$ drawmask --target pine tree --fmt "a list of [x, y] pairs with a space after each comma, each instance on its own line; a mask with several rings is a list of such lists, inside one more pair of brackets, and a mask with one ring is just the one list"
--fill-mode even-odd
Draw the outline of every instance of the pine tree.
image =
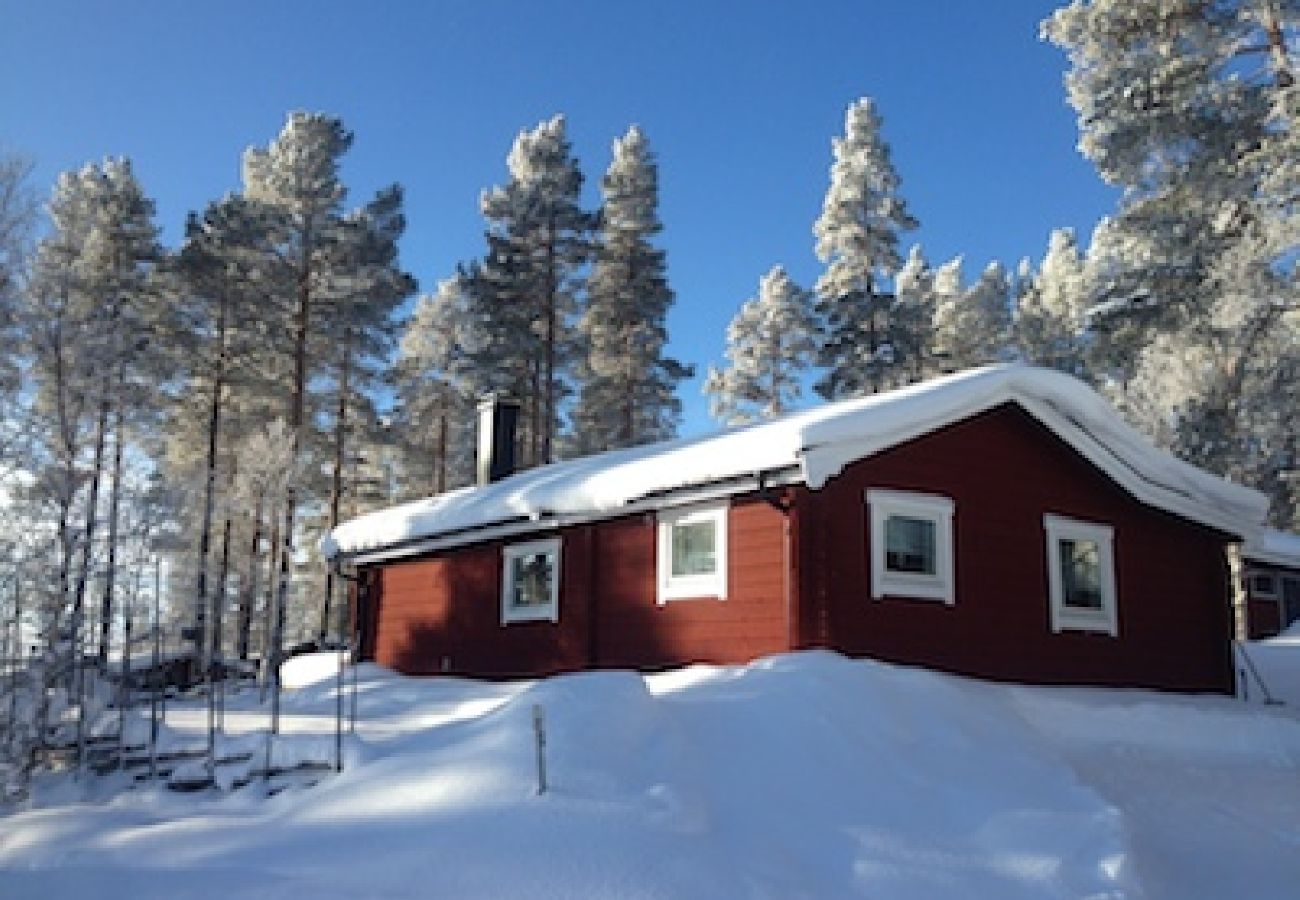
[[[1125, 189], [1119, 210], [1094, 237], [1087, 264], [1092, 274], [1092, 359], [1130, 410], [1156, 402], [1145, 423], [1175, 420], [1174, 449], [1208, 467], [1257, 484], [1277, 483], [1277, 466], [1292, 465], [1285, 453], [1258, 456], [1255, 447], [1285, 443], [1256, 430], [1282, 417], [1256, 415], [1288, 392], [1275, 381], [1277, 359], [1297, 327], [1300, 291], [1293, 257], [1298, 235], [1295, 196], [1297, 99], [1295, 45], [1287, 39], [1300, 24], [1300, 7], [1271, 0], [1233, 0], [1209, 4], [1198, 0], [1098, 0], [1061, 9], [1042, 25], [1044, 35], [1067, 52], [1073, 67], [1066, 78], [1070, 101], [1079, 114], [1081, 149], [1106, 181]], [[1293, 516], [1282, 498], [1273, 507], [1276, 522]]]
[[196, 644], [205, 656], [222, 651], [221, 636], [207, 627], [210, 619], [218, 621], [225, 602], [226, 577], [212, 575], [216, 560], [212, 541], [220, 512], [222, 543], [220, 558], [227, 559], [235, 509], [228, 495], [240, 472], [235, 437], [264, 422], [278, 398], [271, 399], [281, 385], [273, 376], [272, 357], [285, 349], [271, 337], [283, 319], [284, 301], [290, 286], [282, 279], [279, 285], [263, 267], [269, 251], [263, 210], [242, 197], [230, 196], [209, 205], [201, 216], [191, 214], [176, 269], [184, 285], [189, 332], [180, 339], [185, 349], [184, 385], [170, 413], [166, 468], [173, 479], [191, 477], [202, 484], [198, 510], [193, 615]]
[[801, 396], [800, 379], [815, 355], [814, 323], [809, 293], [794, 283], [780, 265], [773, 267], [760, 281], [759, 296], [745, 302], [727, 329], [727, 368], [719, 371], [711, 366], [703, 389], [710, 396], [711, 415], [730, 424], [738, 424], [777, 416], [788, 410]]
[[931, 286], [933, 294], [932, 350], [938, 372], [950, 372], [962, 367], [962, 363], [954, 357], [950, 345], [954, 342], [956, 333], [964, 326], [964, 308], [965, 288], [963, 282], [963, 258], [959, 255], [948, 261], [935, 270]]
[[863, 98], [848, 107], [843, 138], [834, 138], [830, 186], [814, 229], [817, 257], [829, 266], [817, 283], [818, 312], [825, 324], [825, 336], [820, 347], [820, 364], [829, 370], [815, 389], [828, 399], [881, 389], [891, 384], [907, 380], [908, 354], [921, 345], [921, 337], [909, 328], [918, 322], [895, 308], [895, 299], [884, 287], [903, 263], [898, 251], [899, 233], [918, 227], [898, 192], [900, 183], [881, 132], [881, 120], [871, 99]]
[[[309, 441], [310, 342], [322, 304], [343, 294], [334, 250], [343, 237], [342, 205], [347, 192], [337, 172], [341, 158], [351, 145], [352, 136], [338, 119], [323, 115], [292, 113], [278, 137], [266, 149], [250, 148], [244, 155], [245, 197], [259, 205], [275, 252], [266, 260], [276, 271], [276, 282], [293, 284], [293, 295], [282, 299], [292, 313], [287, 323], [292, 337], [293, 374], [287, 402], [287, 419], [293, 442], [293, 458], [300, 461]], [[280, 534], [280, 566], [270, 664], [277, 688], [274, 697], [278, 704], [278, 662], [282, 645], [301, 488], [300, 478], [286, 479]], [[273, 711], [273, 731], [278, 727], [278, 705]]]
[[913, 245], [895, 280], [894, 317], [899, 327], [897, 331], [902, 341], [900, 355], [905, 364], [907, 380], [919, 381], [931, 374], [935, 364], [933, 353], [933, 324], [936, 299], [935, 276], [919, 245]]
[[574, 325], [579, 312], [579, 273], [587, 258], [591, 217], [579, 207], [582, 176], [568, 140], [564, 116], [558, 116], [518, 135], [508, 157], [510, 182], [483, 193], [479, 206], [488, 222], [489, 251], [471, 293], [478, 307], [475, 314], [484, 330], [499, 329], [504, 333], [480, 345], [479, 369], [524, 370], [523, 389], [523, 466], [551, 462], [561, 423], [561, 403], [568, 394], [578, 356]]
[[6, 457], [5, 449], [10, 445], [9, 426], [21, 376], [18, 354], [20, 343], [18, 335], [18, 297], [25, 271], [31, 231], [36, 222], [36, 201], [27, 183], [32, 165], [18, 156], [0, 155], [0, 458]]
[[[88, 722], [105, 698], [85, 690], [96, 682], [84, 673], [84, 658], [97, 636], [101, 668], [106, 660], [115, 607], [123, 449], [127, 413], [146, 394], [136, 388], [151, 374], [149, 344], [161, 306], [153, 272], [161, 255], [152, 207], [126, 160], [111, 159], [61, 176], [49, 206], [52, 228], [39, 246], [22, 313], [35, 389], [32, 424], [36, 442], [37, 503], [48, 504], [57, 537], [57, 571], [39, 595], [48, 664], [62, 674], [65, 696], [72, 696], [77, 711], [75, 731], [78, 764], [84, 760]], [[102, 566], [103, 576], [98, 630], [86, 627], [91, 584]], [[108, 513], [101, 509], [106, 482], [110, 487]]]
[[961, 262], [960, 257], [944, 265], [936, 274], [935, 340], [939, 353], [948, 369], [959, 370], [1007, 358], [1009, 345], [1011, 289], [1010, 281], [1004, 268], [996, 261], [990, 263], [975, 284], [964, 290], [960, 290]]
[[[328, 311], [321, 356], [333, 361], [335, 385], [328, 512], [325, 527], [331, 529], [340, 524], [345, 494], [356, 497], [356, 485], [347, 483], [346, 474], [354, 469], [362, 445], [378, 441], [377, 413], [366, 392], [378, 387], [383, 365], [391, 353], [394, 331], [392, 319], [399, 305], [416, 290], [415, 280], [398, 266], [398, 242], [405, 229], [400, 186], [394, 185], [381, 192], [365, 208], [347, 218], [336, 251], [335, 265], [342, 273], [340, 291]], [[323, 643], [329, 633], [335, 584], [332, 570], [327, 570], [318, 638]]]
[[404, 500], [438, 493], [470, 483], [474, 478], [475, 390], [468, 364], [467, 337], [468, 302], [464, 277], [456, 276], [440, 283], [435, 293], [421, 296], [402, 336], [394, 372], [396, 401], [392, 420], [399, 460], [397, 495]]
[[579, 454], [634, 445], [673, 436], [681, 407], [675, 393], [676, 383], [691, 374], [691, 368], [663, 355], [667, 340], [666, 317], [674, 295], [667, 282], [665, 254], [649, 242], [662, 228], [658, 218], [658, 173], [654, 157], [641, 130], [634, 125], [613, 146], [613, 160], [602, 182], [603, 201], [592, 269], [587, 282], [587, 308], [579, 326], [586, 345], [586, 363], [580, 397], [573, 414], [575, 447]]
[[1014, 330], [1017, 349], [1026, 361], [1081, 376], [1085, 375], [1084, 355], [1088, 290], [1084, 262], [1071, 229], [1056, 229], [1051, 233], [1048, 249], [1036, 274], [1025, 263], [1018, 278], [1018, 293]]
[[36, 217], [37, 207], [34, 195], [27, 183], [31, 168], [30, 162], [16, 156], [0, 154], [0, 477], [5, 476], [7, 465], [14, 459], [19, 431], [17, 424], [17, 408], [20, 398], [22, 367], [20, 356], [22, 342], [19, 324], [19, 297], [30, 247], [29, 242]]

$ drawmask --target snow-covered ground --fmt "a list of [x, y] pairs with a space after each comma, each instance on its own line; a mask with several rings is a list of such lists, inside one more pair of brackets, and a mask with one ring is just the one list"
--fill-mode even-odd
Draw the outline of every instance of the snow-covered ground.
[[[647, 677], [625, 672], [584, 673], [531, 682], [488, 683], [448, 678], [412, 679], [361, 666], [358, 733], [345, 744], [346, 770], [266, 797], [260, 783], [226, 793], [174, 794], [156, 786], [123, 790], [124, 775], [78, 783], [63, 775], [39, 784], [29, 808], [0, 817], [0, 898], [198, 898], [716, 898], [859, 897], [888, 898], [1292, 898], [1300, 895], [1300, 718], [1293, 707], [1259, 707], [1226, 698], [1180, 697], [1147, 692], [1006, 687], [816, 652], [773, 657], [745, 667], [696, 667]], [[333, 745], [334, 681], [327, 678], [287, 696], [284, 708], [289, 755], [327, 757]], [[265, 720], [252, 691], [232, 698], [226, 718], [231, 744], [256, 744]], [[532, 711], [544, 709], [550, 791], [537, 796]], [[205, 711], [182, 705], [167, 717], [177, 732], [202, 733]]]
[[1236, 650], [1238, 670], [1246, 676], [1239, 680], [1238, 693], [1253, 702], [1280, 701], [1294, 708], [1300, 708], [1300, 622], [1296, 622], [1286, 631], [1275, 637], [1238, 644]]

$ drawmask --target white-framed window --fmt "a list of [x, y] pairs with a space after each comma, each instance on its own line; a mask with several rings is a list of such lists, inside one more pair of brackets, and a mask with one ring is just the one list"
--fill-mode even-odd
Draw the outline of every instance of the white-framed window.
[[868, 489], [865, 497], [870, 513], [870, 561], [872, 598], [879, 599], [888, 596], [939, 600], [950, 605], [955, 602], [953, 550], [953, 500], [944, 496], [884, 489]]
[[1118, 635], [1118, 625], [1112, 526], [1079, 521], [1047, 513], [1044, 518], [1052, 632], [1087, 631]]
[[503, 550], [503, 563], [501, 607], [502, 624], [530, 621], [546, 621], [557, 622], [559, 617], [559, 583], [561, 571], [561, 540], [557, 537], [506, 546]]
[[717, 503], [660, 511], [657, 517], [657, 599], [660, 605], [670, 600], [697, 598], [725, 599], [727, 595], [727, 569], [728, 561], [727, 520], [728, 504], [725, 500]]

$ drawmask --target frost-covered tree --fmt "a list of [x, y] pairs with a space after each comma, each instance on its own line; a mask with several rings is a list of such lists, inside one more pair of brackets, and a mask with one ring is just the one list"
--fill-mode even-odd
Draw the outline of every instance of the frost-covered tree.
[[[346, 217], [336, 248], [334, 265], [339, 273], [338, 291], [326, 311], [320, 355], [333, 382], [329, 494], [328, 507], [323, 527], [331, 529], [341, 523], [345, 499], [356, 514], [362, 496], [381, 502], [389, 498], [364, 490], [358, 479], [349, 476], [356, 468], [352, 461], [360, 459], [362, 445], [373, 451], [381, 439], [378, 412], [371, 398], [386, 371], [395, 333], [393, 320], [398, 308], [417, 288], [414, 279], [399, 267], [398, 242], [406, 228], [401, 187], [394, 185], [382, 191], [362, 209]], [[324, 641], [330, 629], [334, 579], [331, 569], [327, 569], [318, 639]]]
[[907, 380], [918, 381], [930, 375], [934, 367], [933, 350], [933, 324], [936, 299], [935, 276], [919, 245], [913, 245], [903, 265], [895, 277], [895, 297], [893, 315], [899, 326], [897, 332], [903, 342], [900, 348]]
[[658, 216], [658, 168], [643, 132], [634, 125], [613, 146], [613, 160], [602, 181], [603, 202], [594, 249], [594, 262], [587, 281], [587, 306], [579, 328], [587, 349], [580, 393], [573, 415], [573, 446], [580, 453], [630, 446], [673, 436], [682, 406], [675, 393], [677, 383], [690, 374], [690, 368], [663, 354], [667, 340], [666, 317], [674, 296], [667, 280], [665, 253], [650, 242], [662, 229]]
[[20, 328], [19, 299], [30, 250], [29, 244], [37, 213], [35, 195], [28, 185], [31, 163], [16, 155], [2, 154], [0, 158], [0, 479], [7, 475], [17, 456], [16, 440], [21, 431], [18, 406], [21, 383], [23, 342]]
[[796, 284], [779, 264], [762, 277], [758, 296], [745, 302], [728, 327], [726, 354], [730, 363], [723, 369], [710, 368], [703, 391], [710, 395], [711, 414], [730, 425], [779, 416], [801, 397], [801, 377], [813, 360], [816, 348], [814, 321], [810, 293]]
[[999, 262], [990, 262], [976, 283], [965, 289], [961, 289], [961, 258], [957, 257], [941, 267], [935, 274], [935, 314], [934, 327], [936, 352], [946, 369], [959, 370], [996, 361], [1009, 355], [1011, 287], [1007, 273]]
[[[345, 290], [337, 264], [337, 246], [345, 240], [342, 205], [347, 192], [339, 176], [340, 161], [352, 143], [352, 135], [336, 117], [298, 112], [291, 114], [279, 135], [265, 148], [248, 148], [243, 159], [244, 196], [259, 207], [272, 249], [265, 262], [276, 284], [291, 285], [291, 295], [280, 298], [288, 314], [281, 325], [291, 336], [292, 377], [287, 390], [286, 418], [293, 438], [295, 459], [307, 450], [310, 428], [308, 391], [311, 386], [310, 342], [325, 304], [340, 297]], [[278, 612], [272, 638], [272, 665], [275, 669], [283, 633], [284, 613], [287, 606], [302, 484], [296, 479], [288, 479], [278, 538], [282, 542], [276, 603]]]
[[844, 136], [832, 140], [833, 164], [821, 214], [814, 225], [817, 257], [828, 266], [817, 282], [818, 311], [825, 329], [819, 352], [819, 363], [828, 370], [815, 389], [826, 399], [873, 391], [908, 378], [908, 351], [915, 352], [922, 342], [914, 330], [919, 320], [897, 309], [895, 298], [887, 289], [888, 280], [898, 271], [903, 262], [899, 252], [899, 233], [918, 227], [899, 193], [900, 181], [881, 131], [881, 119], [871, 98], [861, 98], [847, 109]]
[[214, 610], [219, 613], [225, 603], [226, 567], [217, 567], [213, 544], [219, 511], [223, 520], [220, 559], [228, 561], [234, 508], [225, 495], [239, 475], [239, 459], [233, 448], [239, 435], [262, 421], [279, 384], [269, 376], [273, 323], [281, 322], [287, 286], [263, 278], [265, 232], [259, 210], [242, 197], [230, 196], [210, 204], [201, 215], [191, 214], [175, 268], [181, 283], [188, 329], [179, 339], [184, 348], [183, 384], [168, 416], [168, 444], [163, 464], [173, 482], [186, 479], [199, 484], [200, 499], [187, 522], [197, 534], [195, 543], [193, 620], [198, 648], [220, 654], [219, 634], [207, 628]]
[[488, 223], [489, 251], [470, 294], [477, 306], [474, 314], [481, 330], [498, 332], [477, 346], [479, 370], [517, 371], [521, 377], [507, 378], [522, 389], [521, 464], [534, 465], [551, 461], [561, 425], [561, 403], [569, 392], [579, 356], [575, 330], [579, 309], [580, 271], [588, 256], [591, 216], [579, 207], [582, 176], [567, 136], [565, 118], [560, 115], [518, 135], [508, 156], [509, 182], [483, 193], [479, 206]]
[[[1256, 446], [1281, 443], [1256, 433], [1263, 420], [1249, 412], [1271, 406], [1271, 397], [1286, 395], [1274, 380], [1277, 343], [1295, 330], [1299, 294], [1294, 256], [1297, 242], [1295, 160], [1297, 105], [1295, 33], [1300, 17], [1296, 3], [1271, 0], [1096, 0], [1060, 9], [1042, 25], [1044, 35], [1068, 53], [1072, 67], [1067, 77], [1069, 100], [1079, 113], [1080, 147], [1104, 180], [1125, 190], [1119, 208], [1090, 246], [1094, 362], [1128, 407], [1134, 395], [1170, 398], [1158, 420], [1176, 420], [1174, 448], [1214, 469], [1260, 485], [1278, 481], [1278, 467], [1295, 466], [1286, 453], [1258, 456]], [[1277, 520], [1291, 517], [1282, 498], [1273, 507]]]
[[420, 297], [402, 335], [394, 371], [396, 401], [393, 413], [394, 442], [398, 457], [397, 494], [403, 500], [440, 493], [469, 483], [474, 479], [475, 429], [475, 388], [467, 350], [469, 315], [465, 279], [458, 275], [440, 282], [435, 292]]
[[1022, 358], [1029, 362], [1081, 376], [1085, 374], [1084, 358], [1088, 288], [1084, 262], [1071, 229], [1063, 228], [1051, 232], [1047, 252], [1036, 272], [1024, 265], [1018, 276], [1014, 331], [1016, 347]]
[[[31, 372], [37, 390], [33, 421], [43, 471], [41, 482], [54, 494], [60, 536], [61, 562], [57, 594], [70, 610], [76, 627], [82, 622], [103, 519], [103, 489], [111, 476], [108, 449], [121, 446], [121, 423], [127, 404], [138, 405], [142, 393], [133, 388], [158, 374], [152, 367], [160, 355], [159, 323], [166, 311], [153, 272], [161, 256], [151, 202], [145, 195], [126, 159], [112, 159], [61, 175], [50, 202], [51, 232], [40, 243], [25, 301], [24, 330], [30, 344]], [[108, 618], [113, 566], [109, 565], [104, 619]], [[116, 421], [117, 445], [110, 443]], [[109, 554], [115, 545], [110, 534]]]
[[[169, 309], [157, 287], [156, 268], [161, 255], [151, 202], [145, 195], [127, 160], [112, 159], [61, 175], [49, 205], [51, 228], [39, 245], [23, 298], [20, 320], [27, 346], [28, 370], [33, 390], [30, 420], [34, 451], [28, 461], [30, 488], [26, 502], [44, 511], [50, 539], [48, 577], [36, 583], [30, 597], [45, 640], [39, 668], [49, 676], [44, 687], [60, 689], [72, 708], [78, 761], [84, 760], [88, 723], [103, 698], [88, 689], [98, 682], [84, 674], [86, 653], [96, 651], [103, 667], [116, 608], [125, 451], [131, 419], [155, 396], [146, 387], [161, 376], [154, 362], [162, 357], [159, 325]], [[97, 629], [90, 613], [94, 584], [102, 587]]]

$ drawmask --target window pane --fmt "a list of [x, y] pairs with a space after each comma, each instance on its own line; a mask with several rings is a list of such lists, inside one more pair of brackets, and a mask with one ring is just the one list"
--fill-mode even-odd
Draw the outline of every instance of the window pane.
[[671, 576], [709, 575], [715, 573], [717, 564], [716, 557], [716, 522], [711, 521], [673, 525], [671, 537]]
[[894, 515], [887, 518], [885, 526], [885, 555], [886, 569], [895, 572], [933, 575], [937, 574], [936, 543], [937, 525], [933, 520]]
[[1101, 574], [1099, 545], [1095, 540], [1059, 539], [1058, 546], [1064, 596], [1063, 603], [1068, 607], [1097, 610], [1102, 609]]
[[523, 556], [513, 557], [511, 570], [512, 588], [511, 601], [513, 606], [521, 608], [549, 605], [552, 601], [552, 587], [554, 576], [554, 554], [549, 552], [540, 552]]

